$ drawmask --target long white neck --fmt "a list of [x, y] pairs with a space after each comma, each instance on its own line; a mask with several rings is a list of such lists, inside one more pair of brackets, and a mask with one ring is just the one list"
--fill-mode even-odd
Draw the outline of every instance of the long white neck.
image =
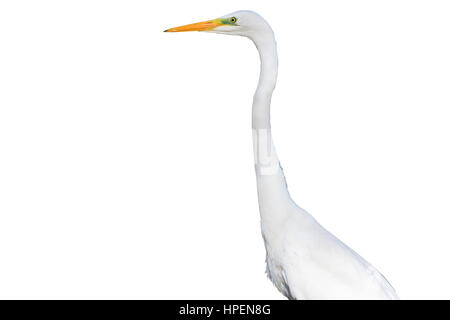
[[260, 76], [258, 86], [254, 96], [252, 115], [252, 124], [254, 129], [270, 129], [270, 109], [272, 94], [276, 85], [278, 70], [278, 62], [276, 41], [272, 31], [265, 32], [264, 36], [256, 36], [252, 39], [259, 53], [261, 62], [260, 71]]
[[270, 110], [272, 94], [275, 88], [276, 84], [278, 69], [278, 63], [276, 41], [272, 31], [269, 26], [266, 32], [257, 34], [251, 38], [255, 44], [259, 53], [261, 62], [260, 69], [260, 75], [257, 89], [254, 95], [252, 111], [252, 121], [255, 157], [255, 165], [257, 174], [273, 174], [279, 170], [279, 161], [273, 144], [271, 131], [270, 116]]
[[253, 142], [258, 192], [258, 198], [264, 234], [264, 224], [269, 228], [275, 228], [283, 222], [285, 210], [282, 208], [290, 203], [290, 199], [285, 180], [277, 155], [272, 138], [270, 119], [270, 109], [272, 94], [276, 84], [278, 65], [277, 51], [275, 38], [270, 28], [264, 32], [251, 38], [257, 47], [261, 61], [261, 65], [260, 76], [258, 86], [254, 96], [252, 112]]

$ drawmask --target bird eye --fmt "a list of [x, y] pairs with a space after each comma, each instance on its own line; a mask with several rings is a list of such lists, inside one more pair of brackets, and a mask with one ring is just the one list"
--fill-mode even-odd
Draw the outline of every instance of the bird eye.
[[231, 19], [230, 17], [230, 22], [232, 23], [236, 23], [237, 19], [236, 17], [232, 17]]

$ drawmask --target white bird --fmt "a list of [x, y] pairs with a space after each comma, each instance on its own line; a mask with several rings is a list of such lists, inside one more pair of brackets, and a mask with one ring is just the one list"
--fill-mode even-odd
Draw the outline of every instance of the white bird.
[[252, 113], [253, 143], [262, 234], [265, 243], [267, 271], [268, 276], [281, 293], [290, 299], [398, 299], [396, 292], [386, 279], [369, 263], [324, 228], [307, 212], [295, 204], [289, 195], [284, 175], [278, 159], [272, 139], [270, 120], [270, 107], [272, 94], [276, 84], [278, 64], [276, 40], [271, 27], [260, 15], [251, 11], [237, 11], [219, 18], [169, 29], [165, 32], [201, 31], [248, 37], [255, 45], [259, 53], [261, 62], [259, 83], [253, 99]]

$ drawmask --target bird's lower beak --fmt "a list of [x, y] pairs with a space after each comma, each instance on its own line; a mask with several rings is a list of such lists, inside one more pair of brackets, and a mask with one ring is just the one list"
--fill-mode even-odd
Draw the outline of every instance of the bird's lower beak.
[[217, 27], [223, 25], [217, 18], [216, 20], [212, 20], [201, 22], [185, 25], [168, 29], [163, 32], [176, 32], [197, 31], [207, 31], [212, 30]]

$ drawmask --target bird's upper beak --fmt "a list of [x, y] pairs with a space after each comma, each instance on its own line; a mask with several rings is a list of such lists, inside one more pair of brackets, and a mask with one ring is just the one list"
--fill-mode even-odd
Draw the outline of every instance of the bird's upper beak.
[[221, 21], [220, 19], [213, 19], [215, 20], [211, 20], [190, 24], [181, 26], [168, 29], [163, 32], [177, 32], [196, 31], [208, 31], [212, 30], [217, 27], [220, 26], [224, 25]]

